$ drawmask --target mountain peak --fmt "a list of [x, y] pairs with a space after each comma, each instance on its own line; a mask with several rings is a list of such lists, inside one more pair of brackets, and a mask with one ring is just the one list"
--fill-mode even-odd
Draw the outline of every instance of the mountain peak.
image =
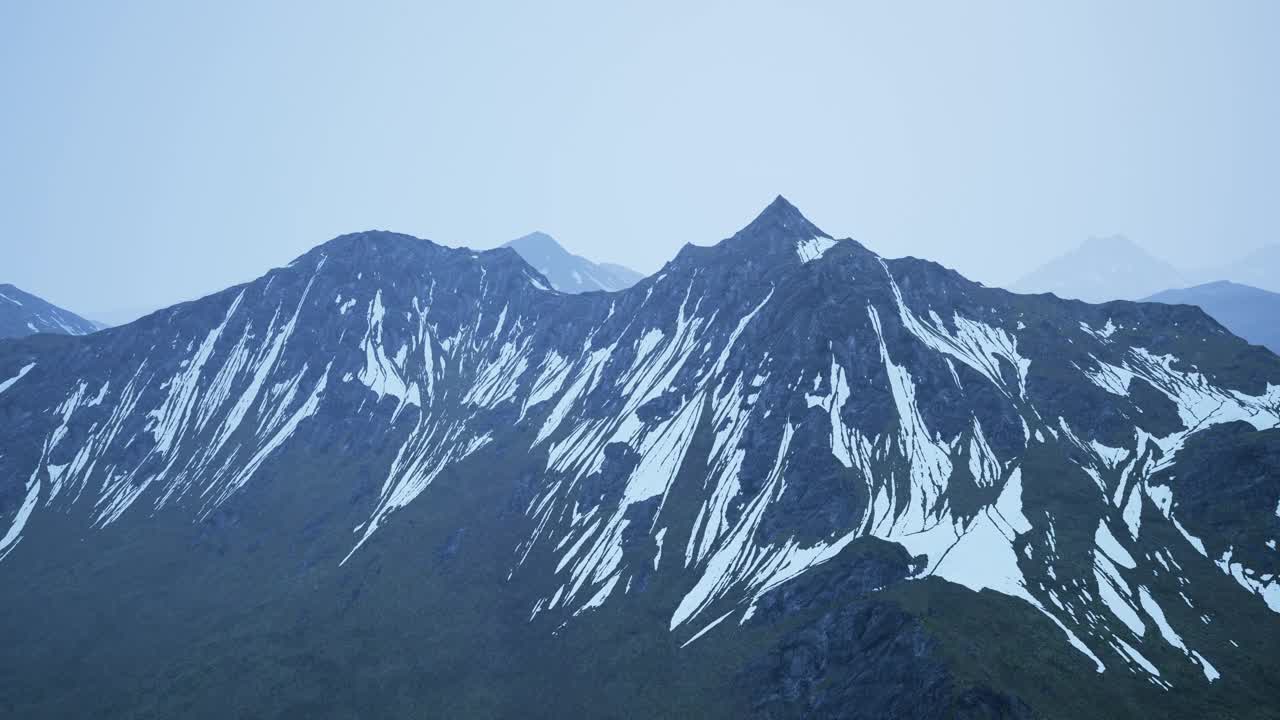
[[[813, 224], [792, 204], [780, 194], [748, 224], [732, 236], [716, 245], [718, 251], [742, 255], [754, 261], [763, 258], [770, 258], [765, 264], [773, 264], [774, 260], [785, 258], [795, 261], [806, 262], [821, 256], [836, 243], [832, 237]], [[687, 246], [686, 250], [698, 253], [694, 246]]]
[[731, 262], [741, 262], [768, 268], [794, 263], [806, 263], [819, 258], [839, 243], [811, 222], [791, 202], [779, 195], [749, 223], [730, 237], [710, 246], [703, 246], [686, 243], [673, 262], [678, 263], [685, 262], [702, 263], [712, 261], [724, 261], [727, 255]]
[[552, 253], [565, 256], [570, 255], [553, 237], [543, 231], [534, 231], [505, 243], [505, 246], [510, 247], [518, 252]]
[[758, 216], [741, 231], [738, 235], [763, 233], [784, 235], [797, 239], [809, 239], [815, 237], [830, 237], [811, 222], [790, 202], [783, 195], [778, 195]]
[[789, 201], [783, 195], [779, 194], [774, 199], [766, 208], [765, 212], [771, 211], [790, 212], [799, 214], [799, 210]]
[[558, 291], [574, 293], [602, 290], [607, 291], [620, 290], [633, 284], [641, 278], [640, 274], [623, 267], [597, 263], [569, 252], [551, 236], [541, 231], [536, 231], [510, 241], [503, 246], [514, 251], [546, 277]]

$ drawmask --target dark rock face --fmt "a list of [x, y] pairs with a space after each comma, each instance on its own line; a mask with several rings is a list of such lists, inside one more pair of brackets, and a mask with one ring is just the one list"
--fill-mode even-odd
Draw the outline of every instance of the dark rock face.
[[[982, 287], [926, 260], [884, 260], [854, 241], [829, 238], [780, 197], [744, 230], [712, 247], [687, 246], [658, 273], [619, 293], [561, 294], [511, 248], [477, 253], [383, 231], [341, 236], [253, 282], [86, 337], [37, 336], [0, 345], [0, 563], [1, 709], [16, 716], [424, 715], [475, 716], [1074, 717], [1081, 697], [1105, 697], [1113, 715], [1265, 717], [1280, 681], [1269, 660], [1277, 649], [1273, 467], [1280, 413], [1280, 359], [1235, 337], [1194, 307], [1121, 302], [1093, 305]], [[69, 672], [80, 681], [69, 690], [50, 681]]]
[[776, 704], [796, 711], [792, 716], [838, 718], [906, 717], [933, 717], [952, 707], [945, 667], [934, 657], [936, 645], [915, 620], [891, 604], [874, 601], [840, 606], [824, 613], [813, 625], [789, 636], [771, 658], [776, 663], [766, 685], [772, 691], [757, 702], [762, 711]]
[[921, 624], [891, 603], [873, 600], [840, 606], [823, 614], [813, 625], [788, 637], [770, 659], [776, 664], [763, 681], [770, 692], [759, 699], [754, 708], [763, 717], [793, 717], [842, 719], [901, 718], [1035, 718], [1025, 703], [987, 688], [957, 688], [944, 663], [937, 656], [937, 645]]
[[1230, 566], [1234, 563], [1250, 570], [1249, 579], [1258, 583], [1261, 575], [1280, 571], [1275, 548], [1268, 545], [1280, 537], [1280, 430], [1255, 431], [1243, 421], [1215, 427], [1194, 437], [1181, 452], [1176, 466], [1156, 475], [1157, 481], [1170, 487], [1177, 500], [1178, 516], [1187, 530], [1202, 540], [1210, 558]]
[[919, 569], [899, 547], [873, 545], [857, 546], [820, 568], [763, 596], [751, 624], [787, 628], [768, 653], [749, 664], [738, 681], [753, 698], [753, 709], [763, 718], [851, 718], [1029, 718], [1034, 716], [1024, 702], [987, 687], [959, 687], [955, 676], [946, 663], [938, 643], [923, 622], [877, 592], [909, 578]]

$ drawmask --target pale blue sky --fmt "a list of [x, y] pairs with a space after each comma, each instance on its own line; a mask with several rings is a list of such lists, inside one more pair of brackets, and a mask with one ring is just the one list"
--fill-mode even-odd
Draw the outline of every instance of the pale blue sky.
[[456, 3], [74, 2], [11, 0], [0, 5], [0, 282], [9, 281], [87, 315], [167, 304], [257, 276], [339, 233], [375, 227], [404, 231], [448, 244], [490, 247], [535, 229], [547, 230], [573, 251], [652, 272], [685, 242], [708, 243], [732, 233], [780, 192], [831, 234], [855, 237], [882, 254], [928, 256], [991, 284], [1006, 282], [1091, 235], [1123, 233], [1179, 265], [1199, 265], [1279, 240], [1280, 2], [664, 3]]

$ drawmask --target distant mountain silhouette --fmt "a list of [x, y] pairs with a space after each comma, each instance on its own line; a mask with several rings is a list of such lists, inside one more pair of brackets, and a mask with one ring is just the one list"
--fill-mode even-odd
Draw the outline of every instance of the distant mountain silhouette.
[[1031, 294], [1049, 292], [1061, 297], [1098, 303], [1113, 300], [1140, 300], [1171, 289], [1208, 286], [1223, 282], [1280, 293], [1280, 245], [1265, 246], [1231, 262], [1215, 267], [1196, 269], [1179, 268], [1151, 254], [1123, 235], [1091, 238], [1072, 250], [1050, 261], [1011, 285], [1010, 290]]
[[614, 291], [628, 288], [644, 277], [640, 274], [621, 265], [610, 263], [595, 263], [580, 256], [569, 253], [553, 237], [541, 232], [535, 232], [507, 243], [506, 247], [512, 248], [547, 278], [558, 291], [573, 293], [596, 291]]
[[1092, 237], [1073, 250], [1049, 262], [1012, 285], [1011, 289], [1024, 293], [1052, 293], [1060, 297], [1096, 302], [1121, 299], [1136, 300], [1171, 287], [1182, 287], [1189, 284], [1185, 274], [1166, 262], [1154, 256], [1125, 236]]
[[1262, 345], [1280, 354], [1280, 294], [1258, 288], [1227, 281], [1217, 281], [1188, 288], [1167, 290], [1150, 296], [1145, 300], [1152, 302], [1193, 305], [1201, 308], [1233, 333], [1253, 344]]

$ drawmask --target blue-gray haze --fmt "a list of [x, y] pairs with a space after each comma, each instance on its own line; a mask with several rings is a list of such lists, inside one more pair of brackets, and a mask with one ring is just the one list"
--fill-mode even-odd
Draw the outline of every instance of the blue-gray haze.
[[1269, 2], [672, 3], [166, 2], [75, 2], [21, 0], [0, 4], [0, 282], [11, 282], [93, 319], [167, 304], [253, 277], [335, 234], [366, 228], [391, 228], [455, 245], [492, 247], [536, 229], [552, 233], [572, 252], [653, 272], [685, 242], [707, 243], [729, 234], [782, 192], [828, 233], [854, 236], [882, 254], [929, 256], [987, 283], [1007, 283], [1090, 236], [1123, 233], [1176, 266], [1209, 266], [1280, 238], [1278, 217], [1280, 4]]

